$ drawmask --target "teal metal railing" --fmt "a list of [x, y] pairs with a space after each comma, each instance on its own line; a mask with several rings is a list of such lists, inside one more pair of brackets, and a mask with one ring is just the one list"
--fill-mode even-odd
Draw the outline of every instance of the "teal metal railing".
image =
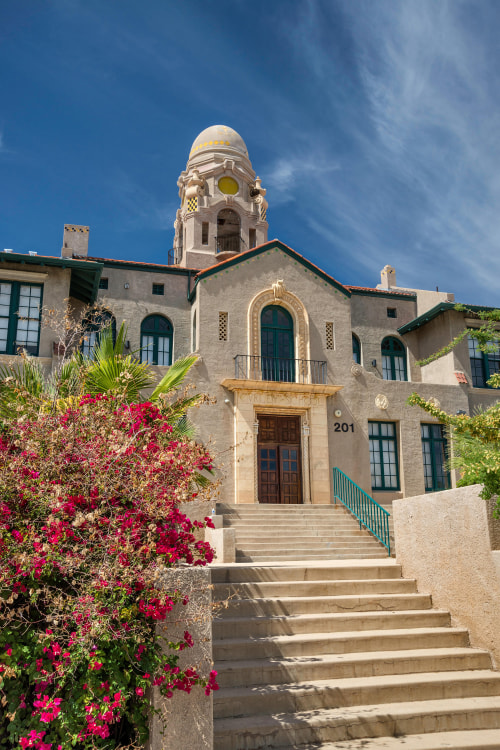
[[334, 494], [334, 503], [338, 500], [358, 519], [360, 527], [364, 526], [387, 548], [389, 556], [391, 552], [389, 522], [389, 513], [345, 474], [335, 466], [333, 470]]

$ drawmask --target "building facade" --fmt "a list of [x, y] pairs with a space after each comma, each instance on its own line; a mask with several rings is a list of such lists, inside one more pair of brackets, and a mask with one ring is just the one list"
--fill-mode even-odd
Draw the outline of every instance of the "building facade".
[[[278, 240], [268, 240], [266, 191], [253, 170], [243, 138], [230, 128], [217, 125], [202, 132], [193, 143], [188, 162], [178, 181], [180, 205], [176, 215], [174, 246], [164, 266], [89, 256], [89, 227], [65, 225], [61, 258], [0, 252], [0, 361], [15, 362], [20, 348], [39, 358], [46, 369], [56, 368], [61, 351], [51, 329], [40, 325], [40, 308], [66, 310], [68, 305], [75, 316], [87, 305], [98, 303], [113, 323], [127, 322], [129, 350], [163, 374], [174, 359], [195, 351], [199, 358], [191, 373], [196, 389], [207, 393], [216, 403], [200, 407], [193, 415], [201, 439], [211, 442], [222, 475], [221, 500], [232, 503], [332, 503], [332, 467], [338, 468], [383, 505], [394, 499], [448, 488], [456, 482], [445, 469], [446, 439], [442, 426], [418, 408], [407, 406], [407, 397], [415, 391], [453, 413], [471, 413], [477, 405], [487, 406], [498, 399], [485, 381], [500, 368], [500, 355], [480, 353], [467, 338], [445, 357], [420, 368], [416, 363], [449, 342], [464, 326], [477, 327], [476, 306], [466, 313], [455, 310], [453, 294], [397, 287], [395, 269], [385, 265], [378, 285], [368, 288], [343, 284]], [[99, 335], [99, 325], [88, 315], [88, 350]]]

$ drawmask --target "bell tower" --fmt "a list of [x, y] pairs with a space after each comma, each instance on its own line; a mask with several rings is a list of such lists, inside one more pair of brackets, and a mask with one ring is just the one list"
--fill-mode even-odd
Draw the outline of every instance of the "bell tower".
[[187, 268], [203, 269], [267, 241], [268, 224], [266, 218], [267, 208], [266, 191], [253, 170], [245, 143], [239, 134], [228, 126], [216, 125], [203, 131], [195, 140], [192, 146], [186, 168], [178, 179], [179, 194], [181, 205], [176, 214], [174, 244], [174, 263]]

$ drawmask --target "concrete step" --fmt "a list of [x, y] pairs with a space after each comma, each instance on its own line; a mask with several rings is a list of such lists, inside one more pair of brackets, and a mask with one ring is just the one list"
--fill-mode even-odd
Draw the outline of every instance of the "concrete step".
[[363, 547], [368, 544], [376, 546], [380, 543], [372, 537], [348, 534], [335, 536], [326, 535], [322, 537], [304, 536], [297, 537], [293, 540], [285, 535], [281, 536], [277, 534], [274, 539], [263, 539], [255, 537], [240, 538], [237, 533], [236, 538], [236, 546], [245, 550], [249, 553], [252, 551], [257, 552], [262, 549], [267, 549], [279, 551], [296, 550], [297, 554], [302, 550], [306, 551], [326, 547]]
[[232, 638], [242, 636], [258, 638], [279, 635], [293, 635], [302, 633], [329, 632], [333, 633], [346, 632], [357, 632], [365, 630], [376, 630], [410, 628], [447, 627], [450, 623], [449, 612], [438, 610], [415, 610], [399, 612], [395, 611], [385, 612], [360, 612], [320, 614], [304, 614], [291, 616], [255, 617], [250, 618], [225, 616], [214, 619], [213, 624], [214, 639]]
[[391, 594], [416, 593], [416, 581], [412, 579], [393, 579], [389, 578], [377, 580], [356, 579], [344, 581], [293, 581], [242, 583], [235, 584], [215, 583], [213, 596], [216, 601], [237, 595], [243, 598], [257, 597], [304, 596], [336, 596], [360, 594]]
[[356, 654], [373, 653], [376, 659], [376, 652], [398, 652], [412, 650], [465, 648], [469, 645], [468, 631], [464, 628], [438, 627], [407, 627], [398, 629], [334, 632], [308, 632], [298, 635], [283, 635], [250, 639], [246, 635], [221, 638], [214, 631], [213, 653], [214, 659], [218, 662], [263, 659], [292, 659], [314, 657], [320, 659], [325, 656], [348, 655], [350, 660]]
[[264, 564], [258, 565], [241, 565], [237, 564], [216, 566], [211, 567], [212, 583], [294, 582], [307, 581], [343, 581], [362, 580], [401, 579], [401, 566], [392, 559], [386, 556], [383, 560], [379, 560], [372, 562], [364, 560], [354, 561], [327, 561], [305, 565], [295, 562], [288, 562], [281, 565]]
[[289, 615], [314, 614], [324, 613], [393, 611], [430, 609], [432, 605], [430, 595], [415, 593], [413, 594], [381, 594], [318, 596], [299, 596], [272, 598], [237, 598], [229, 600], [227, 607], [227, 615], [233, 617], [265, 617]]
[[238, 717], [272, 713], [276, 714], [339, 708], [350, 706], [365, 706], [383, 703], [398, 703], [416, 701], [444, 700], [469, 697], [500, 696], [500, 674], [491, 670], [476, 671], [434, 672], [399, 675], [379, 675], [370, 677], [321, 680], [299, 683], [223, 688], [214, 695], [214, 718]]
[[287, 541], [301, 543], [320, 543], [326, 541], [345, 539], [351, 539], [355, 541], [374, 538], [366, 531], [354, 528], [340, 529], [336, 528], [332, 529], [327, 528], [323, 525], [318, 525], [318, 528], [288, 529], [273, 529], [272, 526], [264, 529], [260, 526], [254, 530], [248, 528], [248, 524], [241, 527], [237, 526], [232, 526], [235, 530], [237, 539], [240, 543], [252, 541], [261, 543], [272, 544], [278, 541]]
[[301, 745], [295, 745], [293, 750], [445, 750], [500, 750], [500, 729], [477, 729], [470, 731], [435, 732], [429, 734], [413, 734], [400, 737], [382, 737], [341, 742]]
[[293, 748], [300, 744], [343, 741], [354, 739], [415, 734], [425, 728], [425, 732], [495, 729], [500, 729], [500, 696], [472, 697], [369, 705], [299, 712], [294, 714], [276, 714], [247, 716], [239, 718], [214, 719], [214, 746], [219, 750], [234, 750], [239, 747], [248, 750], [260, 750], [264, 748]]
[[462, 647], [426, 648], [408, 650], [333, 654], [327, 653], [323, 655], [315, 654], [311, 657], [303, 656], [283, 658], [256, 658], [252, 660], [218, 661], [218, 682], [221, 688], [239, 686], [276, 685], [283, 683], [328, 680], [340, 680], [348, 678], [364, 678], [383, 675], [398, 675], [419, 674], [436, 670], [440, 672], [450, 672], [454, 670], [491, 670], [491, 657], [487, 651]]
[[[360, 559], [375, 559], [387, 557], [387, 552], [382, 547], [380, 551], [371, 549], [363, 551], [352, 552], [346, 551], [340, 552], [330, 551], [314, 553], [304, 553], [300, 555], [300, 559], [305, 561], [308, 560], [315, 561], [322, 560], [327, 561], [332, 560], [344, 560], [348, 561]], [[292, 553], [277, 555], [272, 555], [258, 554], [250, 556], [236, 552], [236, 562], [243, 563], [248, 563], [252, 562], [259, 563], [276, 563], [293, 561], [298, 557]]]
[[236, 546], [236, 553], [239, 558], [249, 557], [253, 560], [270, 557], [275, 558], [292, 559], [314, 559], [316, 556], [343, 555], [345, 560], [348, 555], [364, 555], [369, 559], [368, 555], [375, 557], [378, 553], [388, 555], [383, 547], [369, 543], [365, 545], [357, 544], [334, 544], [309, 548], [299, 549], [295, 553], [289, 548], [263, 547], [259, 549], [249, 549]]

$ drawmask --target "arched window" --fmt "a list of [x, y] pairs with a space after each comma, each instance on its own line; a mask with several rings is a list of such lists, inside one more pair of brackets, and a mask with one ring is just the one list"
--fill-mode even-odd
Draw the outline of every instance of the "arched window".
[[233, 209], [222, 209], [219, 213], [217, 219], [217, 253], [228, 252], [240, 252], [240, 217]]
[[283, 307], [275, 305], [268, 305], [263, 310], [261, 316], [261, 341], [262, 379], [283, 382], [295, 382], [295, 370], [293, 324], [292, 316]]
[[352, 354], [354, 362], [361, 365], [361, 349], [360, 342], [358, 338], [355, 334], [352, 334]]
[[106, 310], [96, 310], [90, 312], [85, 318], [82, 323], [82, 339], [80, 349], [83, 355], [88, 357], [92, 356], [92, 351], [99, 341], [101, 331], [111, 326], [114, 343], [116, 339], [116, 321], [112, 313]]
[[172, 345], [173, 329], [172, 325], [168, 319], [160, 315], [150, 315], [143, 320], [141, 326], [141, 361], [154, 365], [170, 365], [172, 361]]
[[382, 342], [381, 350], [382, 352], [383, 378], [387, 380], [407, 381], [406, 360], [406, 351], [404, 346], [396, 337], [386, 337]]

